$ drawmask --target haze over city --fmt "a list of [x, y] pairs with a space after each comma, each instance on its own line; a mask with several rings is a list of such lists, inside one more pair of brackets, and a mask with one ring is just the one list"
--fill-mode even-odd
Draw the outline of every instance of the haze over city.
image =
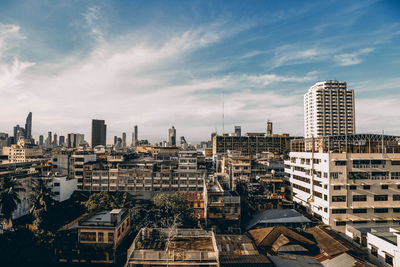
[[266, 119], [274, 120], [274, 131], [303, 136], [303, 95], [316, 81], [332, 80], [347, 81], [347, 87], [355, 91], [356, 132], [380, 132], [384, 129], [386, 134], [400, 134], [400, 77], [400, 4], [396, 1], [279, 1], [228, 1], [59, 1], [0, 1], [0, 128], [11, 133], [13, 125], [23, 122], [29, 111], [33, 113], [33, 138], [51, 131], [65, 136], [68, 132], [81, 132], [90, 137], [91, 119], [104, 119], [107, 124], [107, 141], [111, 144], [113, 136], [126, 132], [130, 135], [134, 125], [139, 125], [139, 137], [153, 141], [166, 139], [167, 129], [174, 125], [178, 136], [185, 136], [188, 141], [193, 143], [209, 139], [212, 131], [222, 132], [222, 93], [224, 92], [225, 114], [225, 132], [233, 132], [233, 125], [241, 125], [244, 132], [264, 132]]

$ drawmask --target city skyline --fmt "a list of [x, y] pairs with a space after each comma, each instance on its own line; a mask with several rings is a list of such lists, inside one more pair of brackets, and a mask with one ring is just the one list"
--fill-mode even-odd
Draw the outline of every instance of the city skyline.
[[[112, 137], [127, 132], [129, 136], [136, 124], [140, 129], [140, 138], [152, 141], [168, 140], [166, 132], [173, 124], [177, 130], [177, 137], [184, 136], [191, 143], [208, 140], [211, 132], [222, 133], [222, 93], [224, 93], [225, 132], [234, 132], [234, 125], [240, 125], [243, 132], [265, 132], [267, 119], [274, 122], [274, 133], [288, 132], [292, 135], [303, 135], [303, 95], [316, 81], [333, 80], [345, 81], [355, 94], [356, 132], [399, 134], [400, 95], [398, 74], [400, 49], [398, 45], [400, 37], [399, 5], [393, 1], [358, 1], [345, 5], [345, 1], [303, 3], [293, 2], [277, 3], [261, 1], [249, 5], [239, 2], [195, 2], [191, 3], [171, 2], [169, 8], [162, 2], [154, 2], [150, 5], [139, 1], [129, 3], [114, 1], [94, 2], [88, 1], [78, 5], [74, 2], [45, 4], [4, 1], [0, 6], [0, 94], [2, 100], [0, 122], [1, 132], [12, 134], [12, 128], [17, 124], [22, 125], [28, 113], [33, 112], [32, 134], [35, 139], [49, 131], [65, 136], [69, 133], [82, 133], [90, 143], [91, 119], [101, 119], [107, 122], [107, 143], [112, 143]], [[46, 16], [39, 16], [48, 9], [52, 11]]]

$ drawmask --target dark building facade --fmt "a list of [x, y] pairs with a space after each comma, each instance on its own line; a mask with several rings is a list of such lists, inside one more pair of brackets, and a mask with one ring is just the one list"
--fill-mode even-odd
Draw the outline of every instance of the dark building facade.
[[102, 145], [105, 146], [106, 144], [106, 125], [104, 120], [98, 120], [94, 119], [93, 121], [92, 119], [92, 147], [94, 147], [98, 145]]

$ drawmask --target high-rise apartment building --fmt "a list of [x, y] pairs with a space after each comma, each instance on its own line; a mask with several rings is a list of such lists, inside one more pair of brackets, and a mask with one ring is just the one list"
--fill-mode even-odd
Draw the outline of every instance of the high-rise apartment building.
[[106, 146], [106, 125], [104, 120], [100, 120], [94, 119], [92, 121], [92, 147], [94, 147], [100, 145]]
[[39, 137], [39, 145], [41, 148], [44, 144], [44, 137], [45, 136], [41, 135]]
[[272, 121], [268, 120], [267, 123], [267, 130], [266, 132], [267, 136], [272, 136], [273, 132], [273, 125]]
[[84, 134], [78, 134], [70, 133], [69, 135], [68, 133], [67, 143], [67, 147], [70, 148], [78, 148], [79, 146], [80, 145], [85, 143], [84, 138]]
[[58, 137], [56, 133], [55, 132], [53, 139], [53, 143], [54, 147], [58, 146]]
[[32, 138], [32, 112], [29, 112], [29, 113], [26, 119], [25, 130], [25, 138], [30, 139]]
[[65, 142], [65, 137], [63, 136], [59, 136], [59, 146], [64, 146]]
[[168, 145], [171, 146], [176, 146], [176, 130], [173, 125], [168, 131]]
[[324, 136], [354, 134], [355, 132], [355, 119], [354, 96], [354, 90], [348, 89], [346, 82], [336, 81], [325, 81], [323, 82], [318, 82], [310, 88], [304, 96], [304, 129], [306, 138]]

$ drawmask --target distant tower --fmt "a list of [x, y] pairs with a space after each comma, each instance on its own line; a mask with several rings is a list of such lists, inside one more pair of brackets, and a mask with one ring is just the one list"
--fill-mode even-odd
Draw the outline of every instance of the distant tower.
[[94, 119], [92, 121], [92, 143], [91, 143], [93, 148], [96, 146], [101, 145], [105, 146], [106, 144], [106, 125], [104, 120], [100, 120]]
[[39, 137], [39, 146], [41, 146], [42, 147], [44, 143], [44, 137], [45, 136], [41, 135]]
[[125, 148], [126, 148], [126, 134], [124, 131], [122, 134], [122, 147]]
[[63, 136], [59, 136], [59, 146], [64, 146], [65, 142], [65, 137]]
[[176, 130], [173, 125], [168, 131], [168, 145], [171, 146], [176, 146]]
[[50, 132], [52, 131], [48, 132], [48, 145], [50, 146], [52, 143], [52, 132]]
[[267, 136], [272, 136], [273, 132], [273, 125], [272, 121], [268, 120], [267, 123]]
[[136, 124], [134, 127], [134, 130], [132, 134], [132, 146], [137, 146], [138, 144], [138, 127]]
[[241, 126], [236, 126], [234, 127], [235, 131], [235, 135], [239, 137], [241, 136]]
[[53, 140], [53, 144], [55, 147], [58, 146], [57, 141], [58, 141], [58, 137], [56, 133], [55, 132]]
[[25, 138], [27, 139], [31, 139], [32, 137], [32, 112], [29, 112], [29, 113], [26, 119], [25, 130]]
[[114, 136], [114, 145], [118, 144], [117, 143], [118, 137], [116, 136]]

